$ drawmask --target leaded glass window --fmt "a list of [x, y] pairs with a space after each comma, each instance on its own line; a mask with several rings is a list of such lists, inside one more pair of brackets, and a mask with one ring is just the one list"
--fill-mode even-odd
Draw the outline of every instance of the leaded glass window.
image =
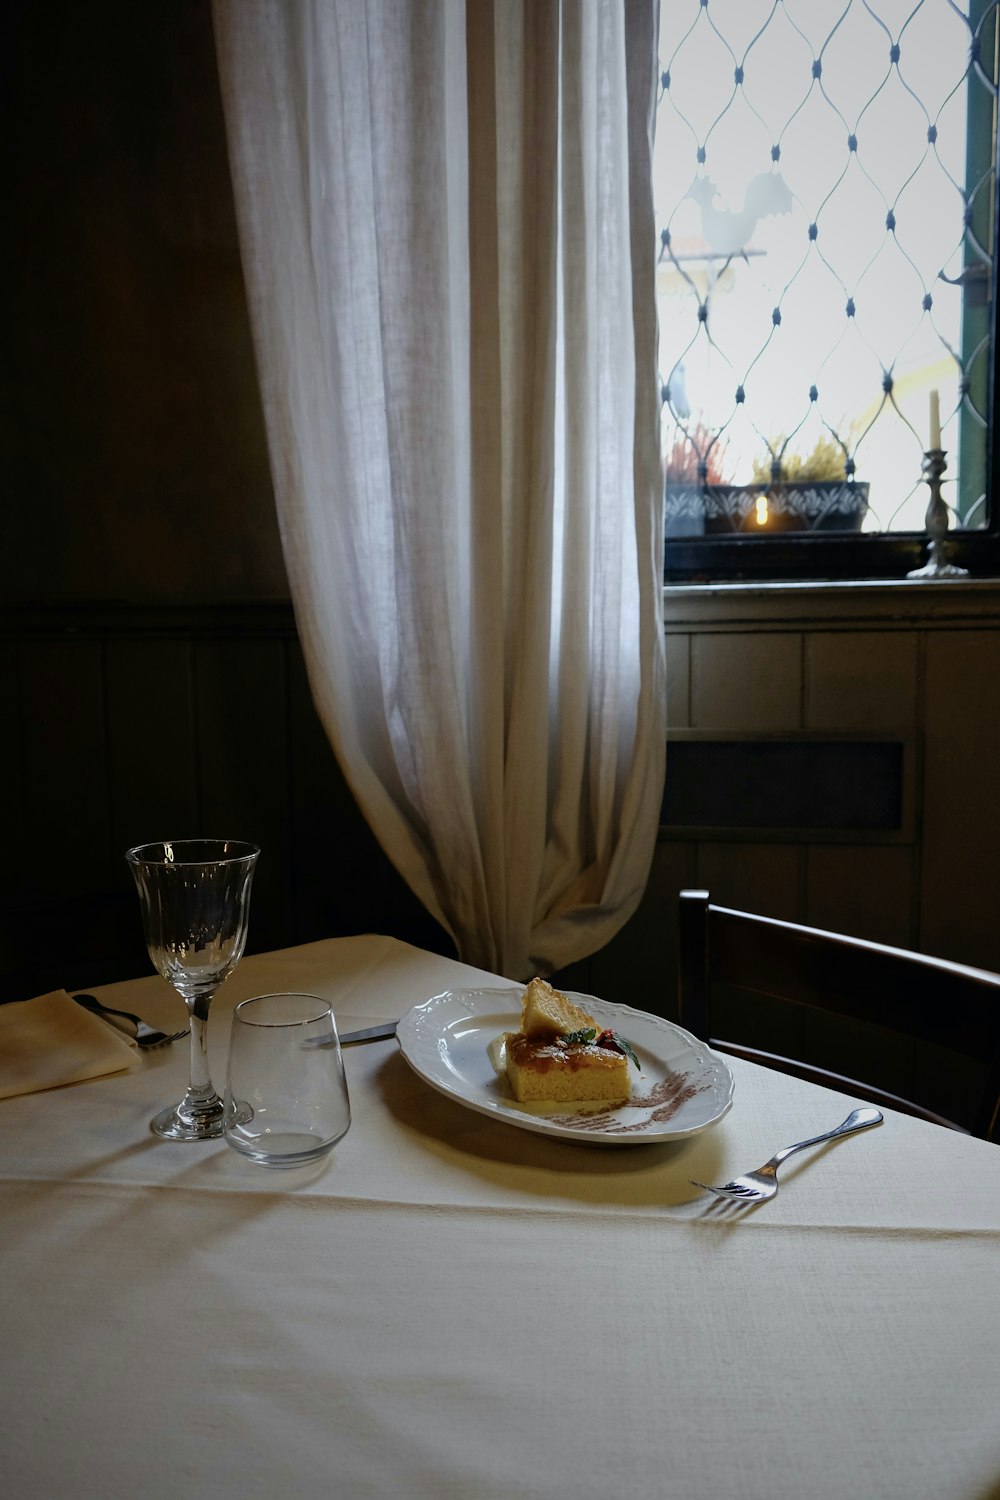
[[[841, 560], [858, 555], [858, 542], [909, 538], [910, 553], [882, 549], [880, 556], [916, 559], [928, 497], [920, 460], [931, 443], [932, 401], [940, 411], [941, 444], [948, 456], [943, 489], [954, 535], [965, 546], [996, 535], [997, 519], [990, 495], [996, 356], [998, 5], [992, 0], [672, 0], [661, 11], [661, 76], [654, 172], [659, 237], [658, 292], [668, 570], [672, 548], [710, 573], [712, 549], [691, 552], [690, 539], [786, 543], [804, 536], [822, 577], [825, 538]], [[759, 546], [751, 569], [768, 571]]]

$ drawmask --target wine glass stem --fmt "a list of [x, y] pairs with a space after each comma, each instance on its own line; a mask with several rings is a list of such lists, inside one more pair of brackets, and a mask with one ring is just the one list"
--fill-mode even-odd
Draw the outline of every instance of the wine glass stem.
[[184, 1104], [189, 1109], [205, 1103], [218, 1101], [219, 1097], [212, 1083], [209, 1068], [207, 1046], [208, 1013], [213, 993], [198, 997], [189, 1003], [190, 1029], [190, 1081]]

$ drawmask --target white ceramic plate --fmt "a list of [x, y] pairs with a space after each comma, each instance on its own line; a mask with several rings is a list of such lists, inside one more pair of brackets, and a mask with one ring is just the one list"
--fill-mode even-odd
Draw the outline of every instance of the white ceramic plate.
[[438, 1091], [477, 1111], [530, 1131], [582, 1144], [623, 1145], [669, 1141], [691, 1136], [718, 1122], [732, 1106], [733, 1078], [723, 1059], [692, 1035], [663, 1018], [580, 994], [569, 996], [602, 1025], [618, 1032], [632, 1044], [642, 1068], [638, 1074], [630, 1063], [632, 1097], [618, 1106], [517, 1103], [504, 1076], [499, 1076], [490, 1057], [489, 1045], [504, 1032], [518, 1030], [523, 989], [451, 989], [412, 1008], [399, 1023], [396, 1034], [403, 1055], [417, 1074]]

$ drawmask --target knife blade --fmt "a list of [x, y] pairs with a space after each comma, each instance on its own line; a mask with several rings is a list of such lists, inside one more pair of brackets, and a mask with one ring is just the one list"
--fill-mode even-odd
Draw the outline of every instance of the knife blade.
[[371, 1027], [357, 1030], [340, 1035], [340, 1042], [342, 1046], [363, 1042], [391, 1038], [395, 1036], [398, 1022], [393, 1021]]

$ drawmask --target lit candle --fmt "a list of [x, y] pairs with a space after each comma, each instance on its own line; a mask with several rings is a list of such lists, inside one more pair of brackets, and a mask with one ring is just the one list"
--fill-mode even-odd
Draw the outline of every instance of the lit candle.
[[941, 449], [940, 407], [938, 390], [934, 389], [930, 391], [930, 450]]

